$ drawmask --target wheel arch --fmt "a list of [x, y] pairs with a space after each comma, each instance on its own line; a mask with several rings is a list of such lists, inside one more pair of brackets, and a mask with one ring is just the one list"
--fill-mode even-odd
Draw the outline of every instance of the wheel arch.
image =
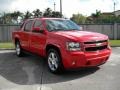
[[19, 42], [19, 40], [16, 36], [15, 41], [14, 43], [17, 44], [15, 43]]
[[46, 47], [46, 56], [49, 49], [55, 49], [57, 52], [58, 50], [58, 52], [61, 57], [61, 54], [60, 47], [52, 44], [48, 44]]
[[51, 72], [54, 73], [60, 73], [64, 71], [65, 70], [62, 57], [60, 49], [60, 47], [56, 45], [48, 44], [46, 47], [46, 54], [48, 57], [47, 53], [48, 54], [47, 52], [51, 49], [53, 49], [57, 51], [59, 55], [60, 61], [59, 66], [60, 64], [58, 71], [56, 72]]

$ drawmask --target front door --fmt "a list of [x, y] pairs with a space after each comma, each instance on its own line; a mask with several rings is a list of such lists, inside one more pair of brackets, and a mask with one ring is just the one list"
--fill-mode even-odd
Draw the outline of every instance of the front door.
[[[31, 37], [31, 45], [30, 43], [31, 46], [30, 47], [32, 51], [38, 54], [43, 55], [44, 55], [45, 46], [46, 40], [46, 34], [44, 33], [36, 32], [32, 32]], [[42, 21], [39, 19], [37, 19], [34, 24], [33, 28], [40, 28], [40, 30], [44, 30], [44, 26]]]

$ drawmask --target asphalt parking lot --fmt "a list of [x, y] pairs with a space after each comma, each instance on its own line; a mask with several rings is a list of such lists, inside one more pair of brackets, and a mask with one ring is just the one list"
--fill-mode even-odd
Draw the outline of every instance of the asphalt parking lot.
[[105, 64], [99, 67], [97, 67], [93, 69], [88, 69], [72, 71], [69, 71], [59, 75], [55, 75], [49, 72], [45, 63], [43, 59], [37, 56], [33, 55], [27, 55], [23, 57], [19, 58], [16, 56], [14, 51], [12, 50], [1, 50], [0, 53], [0, 90], [120, 90], [120, 48], [118, 47], [116, 47], [112, 49], [112, 54], [108, 62]]

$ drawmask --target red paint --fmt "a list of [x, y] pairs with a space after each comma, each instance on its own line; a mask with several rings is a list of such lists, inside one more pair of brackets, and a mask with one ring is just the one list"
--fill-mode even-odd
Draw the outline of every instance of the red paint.
[[[46, 27], [46, 23], [45, 21], [49, 19], [54, 19], [52, 18], [39, 18], [37, 19], [32, 19], [33, 21], [32, 27], [30, 31], [28, 32], [24, 31], [24, 28], [25, 24], [30, 20], [25, 21], [25, 22], [22, 28], [18, 31], [13, 32], [13, 40], [14, 42], [16, 38], [17, 39], [20, 41], [21, 46], [23, 49], [40, 55], [46, 57], [46, 46], [49, 45], [53, 45], [58, 48], [59, 48], [60, 51], [63, 64], [66, 69], [74, 68], [87, 67], [92, 66], [96, 66], [105, 63], [108, 59], [110, 55], [111, 51], [110, 47], [108, 43], [108, 41], [104, 42], [101, 43], [101, 46], [108, 46], [104, 49], [95, 51], [86, 51], [85, 47], [86, 48], [93, 47], [98, 47], [95, 43], [91, 44], [86, 44], [83, 42], [92, 42], [97, 40], [98, 41], [108, 40], [108, 36], [98, 33], [83, 31], [56, 31], [49, 32]], [[81, 46], [81, 50], [79, 51], [68, 51], [66, 47], [66, 42], [79, 42]], [[39, 28], [35, 27], [34, 26], [35, 20], [40, 20], [42, 23], [44, 32], [42, 33], [37, 33], [31, 31], [33, 30], [39, 31]], [[59, 20], [61, 20], [60, 17]], [[56, 19], [58, 18], [53, 18]]]

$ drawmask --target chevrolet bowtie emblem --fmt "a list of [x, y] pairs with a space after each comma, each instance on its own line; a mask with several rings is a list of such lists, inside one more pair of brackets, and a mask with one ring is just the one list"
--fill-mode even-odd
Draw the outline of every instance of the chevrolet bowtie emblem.
[[101, 43], [96, 43], [96, 46], [101, 46], [103, 44]]

